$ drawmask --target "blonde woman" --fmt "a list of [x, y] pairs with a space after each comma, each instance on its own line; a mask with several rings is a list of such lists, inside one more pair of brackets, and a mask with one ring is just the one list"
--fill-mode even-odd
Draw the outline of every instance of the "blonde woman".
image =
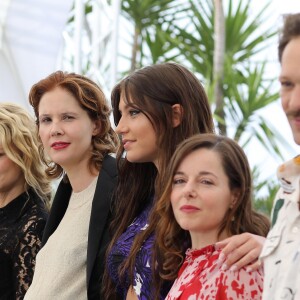
[[18, 105], [6, 103], [0, 103], [0, 263], [1, 267], [0, 278], [0, 299], [23, 299], [24, 295], [31, 283], [35, 265], [35, 258], [41, 246], [41, 241], [48, 214], [48, 210], [51, 193], [51, 188], [50, 183], [46, 176], [39, 154], [35, 122], [28, 112]]

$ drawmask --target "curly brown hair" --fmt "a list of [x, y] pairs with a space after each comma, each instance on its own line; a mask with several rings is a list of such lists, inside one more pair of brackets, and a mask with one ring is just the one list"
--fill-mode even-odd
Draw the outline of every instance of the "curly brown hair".
[[[103, 92], [97, 84], [88, 78], [79, 74], [56, 71], [32, 86], [29, 95], [29, 101], [34, 110], [37, 125], [39, 126], [39, 107], [40, 101], [44, 94], [58, 87], [59, 87], [67, 91], [73, 95], [78, 102], [81, 108], [87, 112], [92, 121], [99, 121], [101, 130], [92, 138], [92, 151], [89, 163], [90, 169], [96, 168], [98, 170], [100, 169], [104, 156], [109, 153], [115, 153], [119, 144], [119, 138], [113, 129], [109, 118], [111, 110]], [[45, 155], [42, 143], [40, 143], [39, 150], [42, 160], [47, 165], [46, 173], [51, 178], [58, 178], [63, 174], [63, 170], [61, 166], [53, 162]]]

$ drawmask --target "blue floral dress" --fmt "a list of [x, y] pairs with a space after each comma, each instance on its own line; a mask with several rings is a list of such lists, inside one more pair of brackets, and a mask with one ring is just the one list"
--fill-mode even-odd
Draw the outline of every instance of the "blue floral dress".
[[[108, 267], [109, 273], [114, 283], [116, 284], [117, 292], [120, 298], [125, 299], [130, 285], [127, 275], [125, 279], [121, 280], [118, 274], [118, 268], [120, 265], [128, 255], [135, 237], [138, 233], [147, 228], [148, 224], [148, 219], [149, 213], [152, 207], [151, 203], [141, 213], [120, 237], [112, 249], [108, 256]], [[154, 239], [152, 234], [143, 244], [136, 258], [134, 274], [134, 283], [133, 287], [137, 295], [139, 300], [143, 300], [154, 299], [151, 296], [151, 292], [153, 292], [153, 288], [151, 264], [151, 256]], [[164, 299], [170, 286], [166, 287], [162, 292], [161, 299]]]

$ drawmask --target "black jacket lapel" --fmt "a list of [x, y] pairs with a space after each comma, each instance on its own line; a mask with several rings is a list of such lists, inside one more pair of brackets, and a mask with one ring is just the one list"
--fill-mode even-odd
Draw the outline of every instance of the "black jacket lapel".
[[[100, 293], [102, 277], [104, 272], [105, 264], [105, 253], [110, 238], [109, 235], [110, 209], [112, 196], [114, 191], [117, 180], [117, 173], [116, 162], [114, 158], [108, 155], [104, 159], [98, 179], [92, 206], [89, 228], [88, 237], [87, 262], [87, 284], [88, 300], [101, 299]], [[72, 191], [71, 184], [61, 181], [57, 189], [52, 205], [49, 217], [43, 234], [42, 245], [46, 243], [48, 239], [56, 229], [60, 223], [67, 209]]]
[[45, 227], [43, 236], [42, 241], [42, 246], [43, 244], [44, 246], [48, 239], [56, 229], [61, 221], [65, 213], [69, 203], [70, 197], [72, 192], [72, 188], [70, 184], [65, 182], [62, 179], [59, 185], [55, 194], [51, 208], [50, 214]]
[[[117, 172], [115, 159], [107, 155], [104, 159], [101, 171], [99, 176], [93, 201], [89, 229], [87, 256], [87, 275], [88, 299], [96, 299], [91, 295], [98, 294], [101, 288], [101, 283], [105, 265], [105, 254], [108, 242], [109, 242], [109, 224], [111, 212], [110, 210], [112, 197], [115, 187], [117, 179]], [[98, 291], [92, 291], [95, 287]]]

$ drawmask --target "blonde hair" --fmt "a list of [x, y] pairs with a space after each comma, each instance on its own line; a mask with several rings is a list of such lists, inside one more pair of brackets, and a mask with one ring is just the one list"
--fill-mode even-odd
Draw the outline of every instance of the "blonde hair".
[[25, 190], [32, 188], [48, 207], [51, 197], [51, 186], [50, 182], [47, 178], [42, 162], [39, 155], [37, 135], [37, 127], [33, 118], [27, 111], [20, 106], [10, 103], [0, 103], [0, 142], [7, 157], [21, 168], [24, 175], [25, 183]]

